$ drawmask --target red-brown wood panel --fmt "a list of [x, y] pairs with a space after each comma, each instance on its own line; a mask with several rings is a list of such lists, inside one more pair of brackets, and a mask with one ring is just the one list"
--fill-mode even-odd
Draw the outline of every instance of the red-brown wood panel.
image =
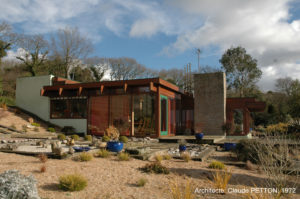
[[108, 128], [109, 120], [109, 97], [107, 96], [102, 96], [98, 97], [91, 97], [90, 100], [90, 119], [89, 130], [92, 135], [104, 135], [105, 129]]

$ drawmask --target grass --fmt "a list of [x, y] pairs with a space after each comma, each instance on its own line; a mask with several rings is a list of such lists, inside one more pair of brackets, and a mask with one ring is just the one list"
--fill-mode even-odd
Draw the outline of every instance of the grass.
[[119, 141], [123, 143], [127, 143], [128, 142], [128, 138], [125, 136], [120, 136]]
[[77, 156], [76, 155], [75, 160], [83, 162], [91, 161], [93, 158], [92, 154], [91, 153], [83, 152], [81, 153]]
[[224, 170], [225, 166], [222, 162], [216, 161], [214, 161], [210, 163], [209, 168], [222, 170], [223, 168]]
[[95, 155], [98, 157], [104, 158], [108, 158], [110, 155], [109, 151], [108, 151], [105, 149], [101, 149], [97, 152], [96, 153]]
[[181, 157], [184, 162], [189, 162], [191, 159], [191, 157], [189, 153], [183, 153], [182, 152]]
[[51, 127], [50, 126], [47, 130], [50, 132], [54, 132], [52, 133], [56, 132], [55, 128]]
[[172, 156], [168, 154], [164, 154], [163, 157], [164, 160], [168, 160], [172, 159]]
[[111, 140], [110, 139], [108, 136], [103, 136], [102, 139], [103, 142], [107, 142]]
[[63, 134], [61, 133], [57, 135], [57, 138], [60, 140], [65, 140], [66, 138], [67, 137]]
[[129, 161], [130, 157], [129, 153], [124, 152], [120, 152], [122, 153], [118, 154], [118, 160], [121, 161]]
[[33, 123], [35, 122], [31, 123], [31, 125], [36, 127], [40, 127], [40, 124], [38, 123]]
[[175, 182], [171, 182], [169, 186], [170, 186], [170, 190], [171, 196], [172, 199], [194, 199], [196, 198], [192, 188], [191, 183], [190, 181], [187, 181], [185, 187], [180, 187], [177, 182], [173, 181]]
[[74, 134], [70, 136], [72, 137], [71, 138], [75, 140], [73, 141], [78, 141], [80, 137], [78, 135]]
[[78, 191], [82, 190], [87, 186], [87, 182], [86, 178], [82, 176], [79, 174], [72, 174], [68, 175], [64, 175], [59, 177], [59, 188], [65, 191]]
[[161, 164], [161, 163], [157, 161], [155, 162], [146, 164], [144, 167], [143, 167], [139, 169], [143, 171], [144, 172], [148, 173], [163, 174], [168, 174], [170, 173], [169, 169]]
[[48, 159], [47, 155], [43, 154], [40, 154], [39, 153], [38, 158], [42, 163], [46, 163]]
[[228, 183], [231, 178], [232, 174], [231, 171], [216, 171], [213, 175], [213, 182], [214, 186], [216, 189], [220, 189], [224, 190], [224, 194], [226, 191], [226, 190]]
[[84, 139], [87, 141], [92, 141], [92, 136], [90, 135], [85, 135]]
[[163, 160], [163, 156], [160, 154], [156, 154], [154, 158], [156, 161], [161, 162]]
[[144, 187], [148, 181], [148, 180], [144, 178], [140, 178], [137, 182], [137, 186], [140, 187]]

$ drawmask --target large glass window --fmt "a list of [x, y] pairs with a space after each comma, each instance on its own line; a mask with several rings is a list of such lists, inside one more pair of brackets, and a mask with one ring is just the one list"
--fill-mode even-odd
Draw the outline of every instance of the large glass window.
[[55, 119], [64, 118], [87, 118], [87, 100], [85, 99], [51, 99], [50, 104], [50, 114], [51, 118]]
[[134, 135], [137, 136], [156, 136], [155, 125], [155, 96], [150, 94], [142, 94], [140, 95], [134, 95], [133, 98], [133, 102], [134, 122]]

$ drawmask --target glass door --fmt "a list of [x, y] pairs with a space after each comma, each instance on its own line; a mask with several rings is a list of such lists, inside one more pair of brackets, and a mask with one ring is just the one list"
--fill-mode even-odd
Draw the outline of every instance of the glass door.
[[160, 135], [168, 135], [168, 111], [169, 113], [168, 108], [168, 98], [166, 96], [162, 95], [160, 95], [160, 114], [161, 124]]

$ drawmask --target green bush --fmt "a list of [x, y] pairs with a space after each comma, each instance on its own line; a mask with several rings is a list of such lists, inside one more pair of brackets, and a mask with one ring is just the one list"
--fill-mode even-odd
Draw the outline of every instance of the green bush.
[[129, 153], [121, 152], [120, 154], [119, 152], [118, 159], [121, 161], [129, 161], [130, 157]]
[[61, 133], [57, 135], [57, 138], [60, 140], [65, 140], [66, 138], [67, 137], [63, 134]]
[[78, 174], [72, 174], [70, 175], [64, 175], [59, 177], [59, 188], [65, 191], [78, 191], [82, 190], [87, 186], [87, 182], [86, 178]]
[[38, 123], [31, 123], [31, 125], [36, 127], [40, 127], [40, 124]]
[[127, 143], [128, 142], [128, 138], [125, 136], [120, 136], [119, 141], [123, 143]]
[[55, 132], [56, 132], [55, 128], [51, 127], [50, 126], [47, 130], [50, 132], [54, 133]]
[[71, 138], [75, 140], [76, 141], [78, 141], [80, 137], [78, 135], [74, 134], [70, 136], [72, 137]]
[[124, 152], [120, 152], [122, 153], [119, 153], [118, 158], [118, 160], [123, 161], [129, 161], [130, 157], [129, 153]]
[[84, 139], [87, 141], [92, 141], [92, 136], [90, 135], [85, 135]]
[[75, 156], [75, 160], [83, 162], [90, 161], [94, 158], [93, 157], [91, 153], [83, 152], [81, 153], [76, 157]]
[[146, 186], [145, 185], [148, 181], [148, 180], [144, 178], [140, 178], [137, 182], [137, 186], [140, 187]]
[[222, 162], [216, 161], [214, 161], [210, 163], [209, 168], [217, 169], [221, 170], [225, 168], [225, 166]]
[[146, 164], [144, 167], [140, 168], [143, 172], [149, 173], [162, 174], [168, 174], [170, 173], [168, 168], [162, 165], [160, 162], [156, 161], [156, 162]]
[[103, 136], [102, 138], [102, 142], [106, 142], [110, 141], [110, 138], [107, 136]]
[[108, 152], [106, 149], [101, 149], [97, 152], [96, 152], [95, 156], [96, 155], [97, 157], [106, 158], [110, 156], [109, 150]]

